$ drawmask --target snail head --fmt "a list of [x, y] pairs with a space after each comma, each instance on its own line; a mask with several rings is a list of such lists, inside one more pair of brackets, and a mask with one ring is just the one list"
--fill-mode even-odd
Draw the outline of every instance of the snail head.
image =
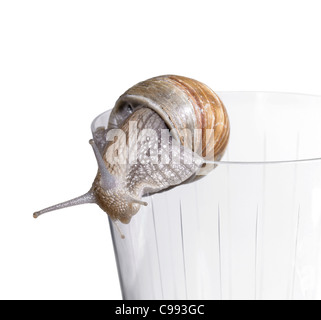
[[33, 216], [36, 218], [45, 213], [73, 206], [90, 203], [94, 203], [100, 206], [110, 217], [114, 221], [118, 220], [126, 224], [130, 222], [132, 216], [136, 214], [139, 210], [141, 205], [147, 206], [147, 203], [136, 198], [128, 193], [122, 182], [120, 181], [108, 171], [106, 164], [102, 156], [93, 139], [92, 138], [89, 142], [93, 149], [98, 165], [98, 173], [90, 191], [79, 197], [73, 199], [47, 208], [34, 213]]
[[97, 160], [99, 171], [91, 189], [96, 198], [96, 202], [114, 221], [118, 220], [126, 224], [130, 222], [132, 216], [136, 214], [139, 210], [141, 205], [147, 206], [147, 203], [136, 198], [129, 193], [124, 184], [123, 181], [120, 181], [108, 171], [106, 164], [93, 139], [88, 142], [92, 145]]

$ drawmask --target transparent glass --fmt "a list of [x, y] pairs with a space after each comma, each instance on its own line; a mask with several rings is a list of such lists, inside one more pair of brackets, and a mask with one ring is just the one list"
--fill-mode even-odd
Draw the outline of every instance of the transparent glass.
[[[122, 239], [112, 223], [111, 227], [122, 292], [123, 299], [321, 299], [321, 124], [321, 97], [293, 94], [246, 92], [221, 92], [220, 96], [228, 111], [231, 124], [231, 138], [226, 154], [216, 169], [207, 176], [194, 183], [180, 186], [167, 192], [147, 197], [148, 206], [141, 209], [128, 225], [119, 224], [126, 238]], [[93, 123], [93, 130], [100, 126], [106, 126], [109, 112], [98, 117]]]

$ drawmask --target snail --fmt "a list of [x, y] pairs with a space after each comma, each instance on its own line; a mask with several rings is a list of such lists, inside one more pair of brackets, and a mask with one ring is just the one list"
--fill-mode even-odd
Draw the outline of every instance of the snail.
[[[94, 139], [90, 140], [98, 165], [98, 172], [90, 190], [85, 194], [76, 198], [34, 213], [34, 219], [47, 212], [67, 207], [88, 203], [96, 203], [105, 211], [114, 222], [119, 221], [127, 225], [133, 216], [137, 213], [142, 205], [147, 205], [142, 197], [152, 194], [168, 190], [179, 185], [196, 181], [214, 169], [216, 161], [221, 159], [227, 146], [230, 133], [229, 119], [224, 105], [218, 96], [208, 87], [202, 83], [186, 77], [171, 75], [157, 77], [138, 83], [126, 91], [116, 102], [110, 114], [108, 125], [97, 129], [94, 133]], [[130, 135], [130, 130], [136, 133]], [[166, 136], [165, 131], [170, 131]], [[153, 157], [154, 162], [149, 160]]]

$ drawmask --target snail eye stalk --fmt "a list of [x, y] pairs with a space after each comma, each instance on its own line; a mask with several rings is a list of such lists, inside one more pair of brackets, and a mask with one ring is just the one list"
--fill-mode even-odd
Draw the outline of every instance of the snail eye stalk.
[[116, 185], [114, 176], [110, 174], [108, 170], [101, 154], [100, 153], [98, 148], [93, 139], [92, 138], [89, 142], [93, 149], [97, 162], [100, 174], [101, 174], [101, 185], [104, 190], [114, 189]]
[[96, 198], [91, 189], [90, 191], [83, 195], [67, 201], [65, 202], [60, 203], [41, 210], [34, 213], [33, 216], [36, 220], [39, 216], [48, 212], [54, 211], [65, 208], [79, 205], [84, 204], [92, 203], [96, 203]]

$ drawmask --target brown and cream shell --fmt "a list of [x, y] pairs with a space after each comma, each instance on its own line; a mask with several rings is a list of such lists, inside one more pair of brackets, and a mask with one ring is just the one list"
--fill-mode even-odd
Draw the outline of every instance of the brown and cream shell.
[[192, 141], [188, 141], [188, 145], [192, 144], [192, 150], [202, 156], [206, 160], [212, 161], [214, 160], [219, 161], [223, 155], [228, 143], [230, 132], [230, 127], [229, 120], [225, 106], [216, 93], [206, 85], [196, 80], [182, 76], [170, 75], [165, 75], [152, 78], [148, 80], [138, 83], [126, 91], [117, 101], [111, 113], [109, 124], [109, 128], [120, 128], [125, 121], [135, 109], [142, 107], [147, 107], [159, 114], [169, 129], [177, 129], [173, 131], [174, 137], [184, 145], [184, 129], [189, 129], [192, 134]]

